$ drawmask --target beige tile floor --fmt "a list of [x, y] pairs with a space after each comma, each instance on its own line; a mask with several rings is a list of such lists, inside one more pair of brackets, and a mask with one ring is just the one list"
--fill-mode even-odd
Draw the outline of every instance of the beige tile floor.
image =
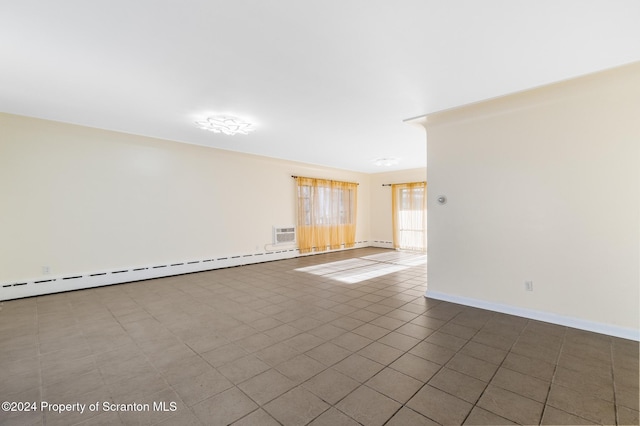
[[[195, 425], [335, 425], [532, 424], [638, 424], [638, 343], [612, 337], [424, 298], [426, 266], [417, 255], [372, 248], [361, 249], [6, 302], [0, 304], [0, 400], [14, 402], [36, 402], [38, 410], [20, 413], [0, 411], [0, 425], [138, 424]], [[42, 401], [52, 404], [87, 404], [84, 412], [40, 411]], [[154, 404], [164, 403], [165, 410], [154, 409]]]

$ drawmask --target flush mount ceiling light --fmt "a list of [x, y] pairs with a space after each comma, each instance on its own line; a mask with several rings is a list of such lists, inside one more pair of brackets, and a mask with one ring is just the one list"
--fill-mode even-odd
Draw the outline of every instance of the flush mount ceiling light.
[[217, 133], [222, 133], [228, 135], [242, 134], [246, 135], [255, 130], [252, 123], [250, 123], [238, 117], [227, 115], [221, 115], [217, 116], [212, 116], [200, 121], [196, 121], [195, 123], [199, 128]]
[[396, 165], [399, 163], [400, 159], [395, 157], [389, 157], [387, 158], [378, 158], [374, 160], [373, 159], [373, 164], [377, 166], [383, 166], [387, 167], [391, 166]]

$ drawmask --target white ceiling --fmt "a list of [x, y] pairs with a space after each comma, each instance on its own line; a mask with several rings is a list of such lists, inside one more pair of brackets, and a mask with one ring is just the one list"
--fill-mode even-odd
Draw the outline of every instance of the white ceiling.
[[[306, 0], [0, 0], [0, 111], [250, 153], [370, 173], [426, 166], [425, 134], [420, 127], [403, 123], [405, 119], [640, 60], [640, 1], [636, 0]], [[232, 113], [256, 122], [257, 130], [251, 135], [228, 136], [199, 130], [192, 123], [210, 113]], [[401, 157], [398, 166], [382, 169], [371, 164], [376, 157]]]

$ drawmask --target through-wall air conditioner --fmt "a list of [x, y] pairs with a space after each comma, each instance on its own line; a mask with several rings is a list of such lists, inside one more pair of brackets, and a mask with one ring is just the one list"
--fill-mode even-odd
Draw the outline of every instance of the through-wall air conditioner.
[[295, 243], [296, 239], [295, 234], [295, 226], [282, 227], [278, 227], [274, 226], [273, 229], [273, 244], [290, 244]]

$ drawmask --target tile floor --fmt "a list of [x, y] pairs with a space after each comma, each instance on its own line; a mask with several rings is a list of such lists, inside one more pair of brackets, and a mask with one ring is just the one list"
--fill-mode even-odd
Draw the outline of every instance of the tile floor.
[[[314, 256], [0, 303], [0, 400], [15, 402], [36, 402], [38, 410], [20, 413], [0, 411], [0, 425], [138, 424], [195, 425], [299, 425], [568, 424], [638, 424], [638, 343], [621, 339], [424, 298], [425, 274], [424, 256], [370, 248]], [[82, 414], [76, 407], [53, 404], [87, 404]], [[40, 411], [42, 400], [51, 405], [47, 411]]]

